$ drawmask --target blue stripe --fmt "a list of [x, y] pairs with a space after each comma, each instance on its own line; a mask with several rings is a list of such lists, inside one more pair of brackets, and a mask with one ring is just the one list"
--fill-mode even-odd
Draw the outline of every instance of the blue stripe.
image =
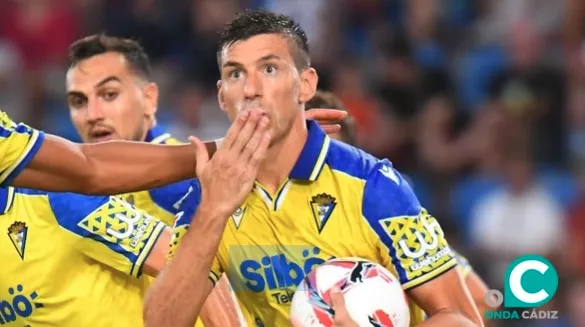
[[289, 176], [289, 177], [293, 179], [308, 180], [316, 166], [323, 146], [325, 141], [326, 135], [316, 122], [312, 121], [307, 121], [308, 132], [308, 136], [302, 151]]
[[0, 187], [5, 187], [10, 185], [13, 181], [26, 167], [35, 156], [39, 150], [45, 138], [45, 133], [39, 130], [38, 135], [35, 143], [26, 155], [20, 162], [17, 166], [5, 179], [0, 185]]
[[108, 241], [100, 235], [92, 233], [77, 225], [94, 211], [110, 201], [110, 196], [92, 196], [70, 193], [48, 193], [49, 202], [56, 219], [60, 226], [81, 237], [91, 239], [105, 245], [113, 251], [127, 258], [131, 263], [135, 263], [138, 258], [135, 254], [124, 249], [119, 244]]
[[156, 138], [164, 134], [166, 134], [165, 133], [164, 129], [158, 126], [154, 126], [149, 130], [148, 131], [146, 135], [145, 142], [151, 142]]

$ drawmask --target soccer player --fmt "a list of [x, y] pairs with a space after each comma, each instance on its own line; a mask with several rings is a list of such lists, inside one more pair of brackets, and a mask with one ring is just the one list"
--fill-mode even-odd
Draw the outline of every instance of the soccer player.
[[[398, 276], [410, 299], [430, 315], [428, 321], [413, 311], [412, 324], [423, 326], [475, 326], [483, 323], [456, 270], [456, 261], [436, 220], [421, 207], [409, 186], [387, 160], [379, 160], [355, 148], [328, 138], [316, 124], [305, 120], [304, 105], [315, 93], [318, 75], [310, 65], [307, 38], [303, 30], [287, 16], [254, 9], [239, 15], [227, 25], [221, 36], [218, 51], [221, 79], [218, 83], [218, 97], [220, 106], [238, 127], [247, 116], [264, 112], [258, 128], [267, 130], [263, 135], [251, 135], [246, 143], [227, 137], [211, 160], [207, 160], [205, 151], [197, 151], [197, 169], [202, 191], [188, 193], [177, 216], [171, 245], [173, 258], [155, 282], [145, 304], [145, 322], [147, 326], [190, 326], [199, 314], [202, 304], [220, 275], [226, 272], [233, 286], [247, 322], [259, 326], [289, 326], [290, 301], [297, 284], [311, 268], [329, 258], [347, 256], [362, 257], [384, 265]], [[242, 135], [252, 134], [249, 128], [242, 128]]]
[[[47, 326], [143, 326], [142, 309], [144, 297], [151, 281], [145, 274], [155, 277], [166, 263], [170, 238], [170, 229], [164, 223], [131, 205], [118, 196], [92, 196], [69, 193], [54, 193], [9, 187], [0, 189], [0, 227], [6, 234], [0, 240], [0, 256], [3, 260], [2, 273], [0, 279], [0, 325], [42, 327]], [[234, 324], [225, 318], [213, 326], [238, 326], [239, 322], [237, 315]], [[220, 313], [225, 314], [225, 307], [230, 304], [218, 301]], [[254, 130], [260, 119], [250, 118]], [[227, 136], [240, 139], [232, 130]]]
[[[150, 63], [147, 55], [139, 43], [132, 40], [101, 35], [92, 35], [79, 40], [70, 47], [70, 56], [71, 65], [67, 75], [67, 98], [72, 120], [83, 141], [87, 143], [94, 143], [117, 139], [172, 145], [181, 143], [156, 124], [156, 117], [158, 94], [158, 87], [150, 78]], [[193, 182], [198, 187], [197, 181], [184, 181], [149, 190], [125, 194], [124, 199], [170, 226], [174, 224], [174, 216], [183, 197]], [[311, 111], [310, 117], [318, 120], [327, 129], [334, 133], [339, 127], [335, 125], [336, 119], [344, 118], [344, 113], [325, 109]], [[226, 314], [225, 310], [220, 310], [218, 304], [226, 304], [225, 299], [221, 301], [214, 296], [218, 301], [210, 307], [218, 307], [214, 310], [206, 310], [202, 317], [207, 322], [217, 321], [217, 325]], [[228, 284], [222, 281], [218, 297], [226, 297], [228, 290]]]
[[[463, 278], [480, 313], [486, 324], [484, 312], [491, 309], [485, 304], [485, 296], [489, 289], [485, 283], [477, 273], [473, 269], [466, 258], [457, 252], [453, 251], [458, 262], [457, 269]], [[318, 90], [312, 98], [305, 105], [305, 110], [320, 108], [328, 108], [347, 111], [346, 107], [341, 100], [334, 93]], [[337, 133], [333, 133], [330, 137], [341, 141], [356, 147], [355, 140], [355, 123], [349, 114], [345, 119], [340, 122], [341, 130]]]

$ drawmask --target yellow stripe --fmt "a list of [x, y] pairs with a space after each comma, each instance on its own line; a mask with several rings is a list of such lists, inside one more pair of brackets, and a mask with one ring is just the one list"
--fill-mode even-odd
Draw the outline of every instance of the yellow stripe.
[[221, 277], [216, 275], [218, 274], [216, 274], [212, 271], [209, 272], [209, 277], [213, 284], [216, 285], [220, 278]]
[[437, 269], [436, 269], [431, 272], [421, 276], [402, 285], [403, 289], [406, 290], [423, 284], [443, 273], [457, 264], [456, 258], [452, 258], [452, 259]]
[[152, 143], [159, 144], [163, 142], [167, 139], [171, 137], [172, 136], [168, 133], [165, 133], [153, 139], [150, 143]]
[[[0, 176], [0, 184], [4, 182], [7, 177], [15, 170], [24, 159], [34, 146], [36, 143], [38, 139], [39, 135], [39, 131], [34, 129], [31, 131], [33, 131], [25, 150], [14, 164], [4, 171]], [[18, 134], [21, 135], [23, 134]]]
[[316, 179], [323, 167], [328, 150], [329, 144], [330, 144], [330, 140], [328, 136], [326, 136], [318, 158], [314, 168], [310, 176], [309, 180], [313, 181], [316, 180]]
[[131, 272], [130, 272], [132, 276], [138, 277], [140, 272], [140, 268], [142, 267], [144, 262], [147, 260], [148, 256], [153, 248], [156, 244], [156, 242], [166, 226], [163, 222], [158, 222], [152, 233], [150, 238], [145, 246], [142, 250], [133, 267]]

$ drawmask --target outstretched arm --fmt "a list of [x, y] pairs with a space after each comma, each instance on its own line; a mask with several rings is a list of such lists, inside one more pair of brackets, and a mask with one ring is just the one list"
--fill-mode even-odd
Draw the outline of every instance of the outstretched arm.
[[[114, 141], [96, 144], [78, 144], [53, 135], [46, 134], [44, 141], [35, 156], [11, 184], [18, 187], [34, 188], [59, 192], [72, 192], [84, 194], [115, 194], [142, 190], [156, 187], [195, 177], [195, 152], [192, 145], [178, 145], [174, 146], [122, 141]], [[215, 151], [215, 142], [206, 143], [208, 150]]]

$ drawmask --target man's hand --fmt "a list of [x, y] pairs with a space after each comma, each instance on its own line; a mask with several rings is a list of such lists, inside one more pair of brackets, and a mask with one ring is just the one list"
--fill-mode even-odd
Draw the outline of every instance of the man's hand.
[[189, 139], [197, 145], [196, 157], [197, 161], [196, 170], [202, 189], [201, 210], [210, 209], [224, 216], [229, 217], [245, 199], [252, 187], [259, 167], [265, 155], [270, 142], [270, 135], [268, 131], [268, 118], [258, 111], [251, 111], [240, 114], [229, 130], [222, 144], [215, 153], [212, 159], [209, 159], [209, 153], [201, 141], [193, 137]]
[[327, 134], [333, 134], [339, 132], [342, 127], [338, 124], [342, 121], [349, 116], [347, 112], [341, 110], [329, 109], [310, 109], [305, 112], [305, 118], [311, 120], [315, 120], [320, 126]]
[[345, 305], [345, 300], [342, 292], [338, 288], [334, 288], [329, 291], [331, 301], [331, 305], [334, 311], [334, 327], [360, 327], [355, 321], [353, 321], [348, 312]]

